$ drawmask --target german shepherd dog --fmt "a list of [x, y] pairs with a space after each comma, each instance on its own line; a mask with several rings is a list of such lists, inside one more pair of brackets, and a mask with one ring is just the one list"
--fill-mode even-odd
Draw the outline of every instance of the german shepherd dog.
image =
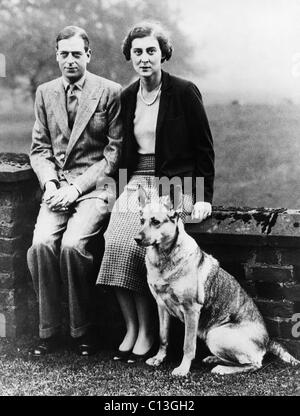
[[165, 360], [168, 343], [168, 333], [171, 314], [185, 323], [183, 357], [180, 365], [172, 371], [173, 376], [186, 376], [189, 372], [191, 363], [195, 356], [197, 336], [205, 342], [212, 354], [204, 359], [203, 363], [216, 364], [211, 373], [222, 374], [231, 374], [257, 370], [261, 367], [264, 355], [269, 351], [292, 365], [296, 365], [300, 362], [293, 357], [278, 343], [270, 340], [262, 316], [253, 301], [234, 278], [222, 268], [214, 257], [202, 251], [194, 239], [185, 232], [183, 223], [178, 214], [172, 207], [169, 200], [148, 203], [140, 192], [141, 221], [142, 227], [135, 239], [139, 245], [146, 247], [146, 263], [148, 284], [158, 306], [160, 333], [160, 346], [156, 355], [145, 362], [152, 366], [158, 366]]

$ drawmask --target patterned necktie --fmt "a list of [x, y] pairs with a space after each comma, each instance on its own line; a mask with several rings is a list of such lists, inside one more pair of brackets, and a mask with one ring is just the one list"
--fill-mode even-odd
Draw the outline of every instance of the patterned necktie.
[[69, 128], [72, 130], [76, 115], [78, 106], [78, 99], [77, 94], [76, 94], [78, 89], [76, 85], [74, 84], [69, 84], [67, 88], [67, 106], [68, 120]]

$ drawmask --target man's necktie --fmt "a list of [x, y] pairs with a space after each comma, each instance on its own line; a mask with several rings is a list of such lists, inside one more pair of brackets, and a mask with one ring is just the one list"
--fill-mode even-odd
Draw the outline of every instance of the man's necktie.
[[76, 115], [78, 106], [78, 100], [77, 93], [78, 89], [76, 85], [74, 84], [69, 84], [67, 88], [67, 103], [68, 123], [71, 130], [72, 130]]

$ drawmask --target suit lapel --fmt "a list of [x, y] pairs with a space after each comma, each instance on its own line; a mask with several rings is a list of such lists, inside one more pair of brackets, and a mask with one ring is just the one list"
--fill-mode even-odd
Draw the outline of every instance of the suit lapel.
[[71, 131], [68, 126], [68, 118], [66, 108], [66, 99], [65, 92], [62, 80], [60, 77], [57, 81], [56, 85], [52, 92], [51, 98], [51, 102], [52, 108], [56, 121], [59, 126], [61, 131], [66, 138], [69, 139], [71, 134]]
[[100, 98], [103, 92], [103, 88], [99, 83], [95, 83], [89, 73], [87, 73], [85, 82], [82, 91], [79, 105], [77, 111], [77, 113], [66, 152], [66, 160], [82, 133], [90, 119], [96, 108]]

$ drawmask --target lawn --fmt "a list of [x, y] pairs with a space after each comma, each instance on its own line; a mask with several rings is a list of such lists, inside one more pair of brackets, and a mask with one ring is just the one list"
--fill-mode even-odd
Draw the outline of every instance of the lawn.
[[[207, 106], [207, 112], [214, 138], [216, 158], [216, 172], [214, 204], [219, 205], [235, 206], [299, 208], [300, 183], [298, 179], [300, 175], [300, 165], [299, 161], [300, 147], [299, 133], [300, 129], [300, 106], [289, 104], [273, 106], [267, 105], [249, 105], [223, 105]], [[31, 137], [31, 131], [34, 119], [32, 109], [32, 104], [28, 103], [26, 107], [26, 113], [16, 113], [12, 111], [8, 114], [0, 114], [0, 142], [1, 146], [0, 151], [29, 152]]]
[[208, 112], [215, 143], [216, 159], [215, 203], [238, 206], [300, 208], [300, 202], [299, 198], [300, 190], [299, 178], [300, 174], [300, 166], [299, 162], [300, 146], [299, 134], [300, 130], [300, 107], [292, 105], [271, 106], [265, 105], [229, 105], [209, 107]]
[[279, 396], [300, 395], [300, 369], [288, 366], [278, 361], [267, 360], [262, 369], [254, 373], [225, 376], [214, 375], [210, 373], [209, 368], [203, 365], [199, 356], [194, 361], [190, 375], [182, 379], [174, 378], [170, 375], [173, 368], [179, 363], [180, 355], [173, 354], [170, 361], [158, 368], [152, 368], [143, 363], [133, 365], [125, 363], [111, 361], [111, 350], [105, 349], [88, 359], [79, 357], [70, 351], [61, 351], [39, 359], [31, 357], [28, 352], [33, 340], [21, 339], [13, 344], [3, 338], [0, 342], [0, 395], [5, 396], [120, 396], [124, 395], [137, 396], [150, 396], [155, 395], [166, 396]]

